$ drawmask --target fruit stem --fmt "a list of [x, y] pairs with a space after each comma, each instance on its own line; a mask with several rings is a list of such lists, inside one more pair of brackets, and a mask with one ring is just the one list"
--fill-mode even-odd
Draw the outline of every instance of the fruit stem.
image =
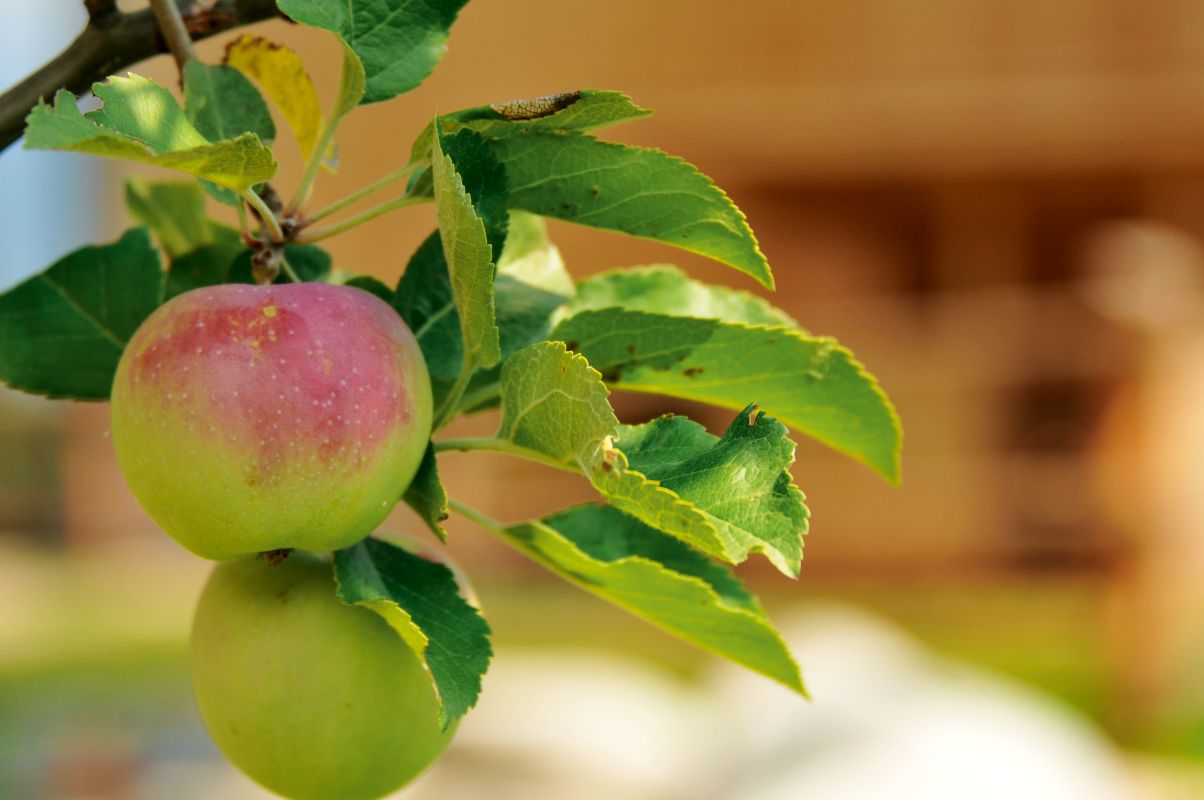
[[299, 234], [293, 240], [301, 244], [317, 242], [358, 226], [389, 212], [396, 209], [429, 201], [430, 198], [403, 196], [373, 207], [340, 222]]
[[305, 222], [308, 224], [319, 221], [367, 197], [383, 188], [412, 174], [421, 164], [416, 162], [408, 164], [397, 170], [337, 201], [313, 214], [306, 217]]
[[252, 190], [249, 189], [243, 193], [243, 197], [258, 213], [261, 219], [268, 228], [273, 242], [283, 242], [285, 238], [279, 223], [275, 216], [263, 199]]
[[568, 471], [575, 471], [571, 466], [550, 456], [514, 444], [513, 442], [495, 437], [466, 437], [439, 440], [431, 442], [436, 452], [458, 451], [462, 452], [477, 451], [485, 451], [502, 453], [519, 457]]

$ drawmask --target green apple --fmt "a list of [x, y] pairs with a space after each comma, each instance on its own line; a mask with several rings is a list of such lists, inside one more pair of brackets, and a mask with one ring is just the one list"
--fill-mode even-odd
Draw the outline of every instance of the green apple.
[[190, 658], [195, 696], [204, 722], [221, 751], [247, 775], [269, 789], [294, 800], [367, 800], [388, 794], [414, 778], [444, 750], [453, 734], [442, 730], [437, 718], [438, 703], [430, 676], [405, 642], [379, 615], [365, 608], [348, 605], [337, 599], [331, 562], [314, 554], [295, 552], [274, 566], [265, 558], [247, 557], [216, 566], [199, 600], [193, 627]]
[[168, 533], [194, 553], [214, 560], [285, 548], [332, 550], [354, 544], [378, 525], [401, 496], [419, 466], [429, 438], [432, 415], [430, 381], [418, 344], [398, 314], [379, 298], [353, 287], [305, 283], [264, 286], [220, 285], [186, 292], [155, 311], [133, 335], [120, 360], [112, 390], [112, 434], [119, 463], [130, 487], [150, 516]]

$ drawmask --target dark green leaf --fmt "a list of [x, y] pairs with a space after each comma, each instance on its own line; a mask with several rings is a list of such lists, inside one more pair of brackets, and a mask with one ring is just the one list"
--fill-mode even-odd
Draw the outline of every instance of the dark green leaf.
[[203, 245], [173, 260], [167, 273], [164, 297], [165, 301], [190, 290], [227, 282], [234, 264], [241, 257], [246, 257], [249, 280], [249, 250], [238, 240]]
[[281, 10], [295, 21], [332, 32], [340, 36], [361, 61], [366, 75], [366, 89], [361, 102], [366, 104], [386, 100], [413, 89], [429, 75], [445, 52], [450, 27], [467, 0], [428, 0], [398, 3], [392, 0], [277, 0]]
[[232, 67], [208, 65], [192, 59], [184, 67], [185, 110], [188, 118], [202, 135], [210, 141], [233, 139], [247, 132], [256, 133], [262, 142], [270, 142], [275, 138], [276, 130], [267, 106], [255, 86], [239, 71]]
[[345, 281], [344, 285], [355, 287], [370, 293], [387, 303], [392, 303], [395, 292], [384, 283], [378, 279], [370, 276], [355, 276]]
[[339, 596], [345, 603], [365, 606], [380, 614], [403, 638], [428, 667], [441, 703], [441, 721], [446, 729], [477, 703], [482, 679], [492, 655], [489, 627], [477, 610], [463, 597], [453, 572], [447, 567], [390, 543], [370, 538], [352, 547], [335, 552], [335, 570]]
[[448, 497], [440, 479], [434, 449], [429, 443], [427, 449], [418, 471], [404, 495], [404, 500], [423, 520], [435, 535], [445, 542], [448, 536], [441, 523], [448, 518]]
[[[628, 96], [619, 92], [600, 90], [579, 90], [530, 100], [510, 101], [460, 110], [440, 117], [445, 134], [466, 127], [487, 134], [500, 132], [503, 136], [512, 122], [503, 112], [510, 113], [512, 108], [538, 106], [557, 108], [553, 113], [525, 120], [519, 123], [523, 127], [536, 130], [584, 132], [610, 126], [649, 115], [653, 112], [635, 105]], [[428, 124], [414, 141], [411, 150], [411, 163], [429, 162], [433, 124]]]
[[47, 396], [92, 400], [108, 399], [115, 369], [127, 341], [143, 320], [162, 302], [165, 275], [146, 228], [134, 228], [113, 244], [85, 247], [67, 256], [42, 272], [0, 296], [0, 379], [16, 389]]
[[477, 214], [481, 219], [493, 253], [503, 252], [508, 225], [507, 182], [505, 170], [481, 136], [472, 130], [464, 130], [441, 140], [444, 153], [451, 159]]

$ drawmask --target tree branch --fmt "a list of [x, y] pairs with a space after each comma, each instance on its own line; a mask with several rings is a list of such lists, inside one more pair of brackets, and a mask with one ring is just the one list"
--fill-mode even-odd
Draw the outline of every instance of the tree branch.
[[[23, 134], [26, 114], [41, 100], [50, 100], [56, 91], [65, 88], [77, 94], [89, 89], [92, 84], [150, 56], [169, 51], [150, 9], [130, 14], [119, 13], [112, 2], [105, 0], [88, 0], [89, 23], [79, 37], [62, 53], [0, 97], [0, 151], [4, 150]], [[199, 40], [243, 25], [280, 15], [274, 0], [218, 0], [190, 8], [182, 17], [191, 39]]]
[[181, 77], [181, 84], [183, 84], [183, 72], [188, 61], [196, 59], [196, 54], [190, 34], [186, 27], [176, 0], [150, 0], [150, 7], [155, 16], [159, 28], [177, 64]]

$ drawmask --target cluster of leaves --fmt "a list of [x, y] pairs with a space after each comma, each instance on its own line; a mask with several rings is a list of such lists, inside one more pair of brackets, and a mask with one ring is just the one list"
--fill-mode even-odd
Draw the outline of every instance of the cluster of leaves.
[[[834, 339], [809, 335], [784, 313], [749, 293], [698, 283], [670, 265], [618, 270], [575, 284], [545, 232], [544, 216], [649, 239], [715, 259], [772, 288], [771, 272], [743, 215], [720, 189], [688, 163], [659, 151], [600, 140], [595, 131], [649, 114], [615, 91], [583, 91], [473, 108], [437, 117], [415, 138], [408, 163], [392, 177], [407, 183], [382, 209], [434, 201], [439, 227], [413, 254], [396, 287], [335, 271], [309, 225], [321, 216], [301, 209], [314, 174], [331, 159], [337, 122], [357, 105], [387, 100], [418, 85], [435, 66], [463, 0], [400, 5], [387, 14], [381, 4], [279, 0], [280, 8], [295, 21], [329, 30], [345, 45], [344, 75], [333, 109], [325, 116], [299, 57], [280, 45], [245, 37], [231, 43], [222, 66], [190, 62], [184, 73], [184, 105], [151, 80], [132, 75], [94, 86], [101, 108], [82, 114], [67, 92], [30, 113], [25, 147], [76, 151], [153, 164], [189, 174], [200, 181], [127, 184], [127, 209], [141, 224], [111, 244], [80, 249], [0, 297], [0, 378], [15, 388], [52, 397], [106, 400], [121, 351], [141, 321], [166, 300], [197, 286], [253, 281], [255, 253], [271, 248], [297, 279], [355, 284], [387, 300], [417, 334], [434, 386], [437, 430], [457, 415], [500, 406], [500, 424], [494, 437], [433, 440], [418, 476], [404, 498], [442, 539], [450, 506], [553, 572], [675, 634], [803, 692], [799, 670], [759, 603], [728, 568], [758, 552], [791, 578], [799, 572], [809, 511], [789, 472], [795, 449], [787, 425], [897, 480], [901, 433], [893, 408], [874, 380]], [[340, 595], [381, 613], [427, 663], [449, 724], [474, 705], [490, 655], [488, 626], [458, 592], [451, 572], [382, 540], [369, 539], [334, 556]], [[520, 524], [500, 524], [447, 497], [438, 476], [438, 454], [450, 450], [495, 450], [579, 473], [596, 489], [600, 501]], [[610, 387], [699, 401], [730, 409], [736, 414], [721, 437], [679, 415], [621, 425], [608, 400]], [[264, 95], [275, 104], [308, 158], [306, 180], [292, 205], [273, 208], [265, 187], [278, 168], [269, 144], [277, 134]], [[237, 206], [245, 224], [242, 233], [205, 216], [205, 195]], [[260, 216], [260, 231], [251, 231], [245, 204]]]

